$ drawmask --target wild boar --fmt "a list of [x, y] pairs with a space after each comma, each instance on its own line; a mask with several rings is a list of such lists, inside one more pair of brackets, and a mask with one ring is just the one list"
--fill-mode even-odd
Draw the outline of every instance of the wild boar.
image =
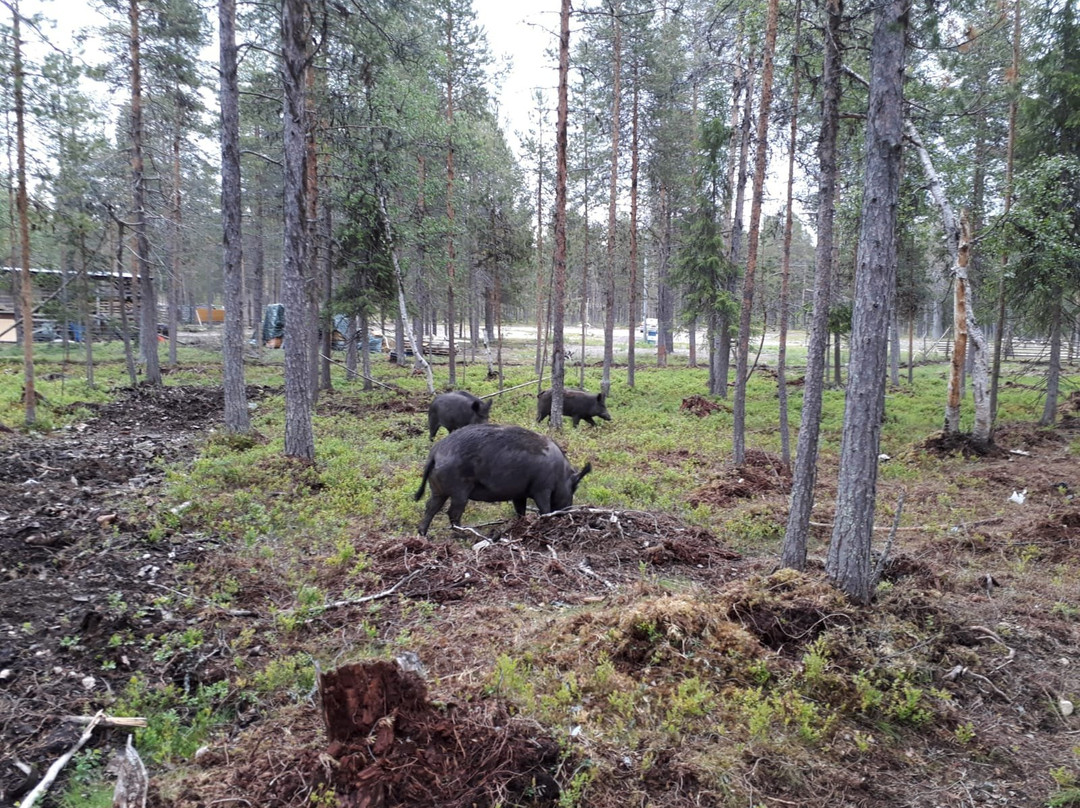
[[470, 424], [486, 423], [489, 418], [492, 401], [484, 401], [465, 391], [454, 391], [436, 396], [430, 404], [428, 415], [430, 439], [433, 440], [440, 427], [444, 427], [450, 432]]
[[[604, 397], [602, 393], [594, 395], [588, 392], [566, 389], [564, 395], [563, 414], [571, 418], [576, 428], [581, 420], [585, 420], [592, 426], [597, 426], [592, 418], [597, 417], [610, 421], [611, 417], [604, 403]], [[538, 395], [537, 423], [550, 416], [552, 393], [550, 389], [542, 392]]]
[[541, 514], [569, 507], [581, 479], [592, 470], [588, 462], [579, 472], [575, 472], [561, 448], [548, 437], [519, 426], [478, 424], [458, 429], [431, 447], [424, 470], [421, 485], [414, 498], [418, 502], [429, 482], [432, 490], [418, 531], [425, 536], [433, 518], [450, 499], [448, 517], [452, 526], [458, 525], [468, 500], [486, 502], [512, 502], [518, 515], [524, 515], [527, 499], [532, 498]]

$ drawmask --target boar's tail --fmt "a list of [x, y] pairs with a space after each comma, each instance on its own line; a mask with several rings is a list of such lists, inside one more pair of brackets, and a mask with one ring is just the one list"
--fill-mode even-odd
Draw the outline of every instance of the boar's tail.
[[425, 466], [420, 487], [414, 496], [414, 500], [419, 501], [423, 495], [430, 474], [434, 466], [434, 458], [430, 457], [429, 458]]

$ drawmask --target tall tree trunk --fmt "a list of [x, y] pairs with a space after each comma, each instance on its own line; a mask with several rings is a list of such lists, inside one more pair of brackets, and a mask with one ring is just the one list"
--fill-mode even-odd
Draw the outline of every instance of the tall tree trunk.
[[824, 60], [822, 81], [822, 111], [818, 150], [819, 163], [818, 180], [817, 241], [815, 251], [815, 272], [813, 312], [807, 349], [807, 364], [792, 486], [792, 500], [781, 555], [782, 566], [800, 570], [805, 568], [810, 517], [814, 501], [828, 334], [829, 299], [832, 274], [837, 167], [837, 138], [839, 127], [839, 114], [841, 63], [840, 32], [843, 10], [841, 0], [827, 0], [825, 7], [827, 17], [824, 35]]
[[23, 380], [24, 386], [24, 419], [26, 426], [33, 426], [36, 421], [36, 398], [33, 341], [33, 325], [32, 284], [30, 268], [30, 240], [29, 235], [24, 112], [24, 85], [25, 77], [22, 63], [20, 33], [20, 14], [17, 0], [15, 0], [12, 10], [13, 18], [13, 50], [15, 79], [14, 86], [15, 101], [18, 175], [16, 201], [18, 210], [21, 269], [20, 304], [24, 366]]
[[1063, 293], [1061, 289], [1056, 289], [1052, 296], [1053, 300], [1050, 319], [1050, 351], [1044, 407], [1042, 415], [1039, 421], [1039, 426], [1052, 426], [1055, 422], [1060, 385], [1063, 307], [1062, 302]]
[[[584, 211], [583, 222], [584, 229], [582, 271], [581, 279], [580, 322], [581, 333], [580, 338], [579, 375], [578, 385], [581, 390], [585, 389], [586, 342], [588, 313], [588, 280], [590, 259], [589, 178], [591, 171], [589, 160], [589, 139], [586, 135], [583, 139], [584, 156], [583, 185], [583, 207]], [[581, 74], [583, 93], [587, 98], [588, 80], [588, 73], [582, 65]]]
[[[220, 78], [222, 177], [223, 262], [225, 310], [223, 360], [224, 370], [224, 413], [226, 430], [234, 434], [250, 432], [251, 428], [246, 396], [243, 361], [244, 319], [243, 307], [242, 210], [239, 140], [239, 94], [237, 78], [237, 49], [235, 37], [235, 0], [219, 0]], [[179, 193], [177, 189], [176, 214], [179, 217]]]
[[564, 363], [564, 318], [567, 263], [567, 170], [569, 46], [570, 34], [570, 0], [561, 0], [558, 97], [556, 139], [556, 205], [554, 271], [552, 369], [551, 387], [552, 395], [550, 423], [552, 429], [561, 431], [562, 425], [565, 368]]
[[616, 226], [620, 116], [621, 78], [621, 29], [615, 0], [607, 0], [613, 32], [613, 77], [611, 126], [612, 130], [608, 224], [607, 259], [605, 294], [604, 352], [601, 387], [605, 400], [609, 397], [611, 384], [611, 367], [613, 363], [614, 345], [616, 236]]
[[[167, 282], [167, 288], [168, 358], [169, 367], [175, 368], [178, 364], [177, 349], [177, 334], [179, 321], [177, 300], [180, 265], [180, 255], [182, 216], [182, 202], [180, 160], [181, 140], [181, 112], [178, 100], [175, 111], [176, 119], [172, 142], [172, 179], [173, 183], [170, 230], [170, 270]], [[225, 103], [224, 97], [221, 103]]]
[[[636, 325], [638, 317], [637, 307], [638, 257], [638, 244], [637, 221], [639, 164], [638, 141], [639, 91], [639, 68], [635, 63], [633, 74], [631, 125], [631, 168], [629, 254], [630, 272], [628, 301], [629, 305], [628, 360], [627, 384], [630, 389], [635, 387]], [[648, 327], [642, 316], [642, 325]]]
[[158, 352], [156, 298], [155, 289], [150, 271], [150, 250], [148, 230], [143, 149], [142, 92], [140, 54], [139, 0], [129, 0], [131, 92], [131, 114], [133, 202], [135, 217], [136, 250], [138, 265], [140, 292], [140, 353], [144, 368], [144, 382], [156, 386], [162, 383]]
[[284, 177], [284, 219], [282, 299], [286, 312], [284, 347], [285, 371], [285, 455], [312, 462], [315, 456], [312, 416], [312, 392], [309, 350], [312, 333], [307, 315], [310, 310], [307, 269], [308, 158], [305, 72], [308, 56], [307, 7], [305, 0], [284, 0], [281, 21], [284, 91], [283, 119]]
[[251, 269], [250, 292], [253, 300], [255, 335], [255, 342], [256, 346], [262, 346], [261, 324], [265, 309], [264, 296], [265, 259], [263, 220], [263, 208], [262, 195], [259, 191], [261, 173], [256, 179], [255, 205], [250, 263]]
[[888, 370], [890, 382], [894, 387], [899, 387], [900, 382], [899, 377], [899, 363], [901, 348], [898, 312], [894, 309], [889, 326], [890, 341]]
[[[319, 271], [323, 252], [319, 229], [319, 217], [320, 205], [325, 204], [320, 198], [318, 151], [316, 137], [315, 81], [316, 73], [313, 60], [312, 45], [309, 34], [307, 44], [308, 50], [304, 70], [304, 122], [306, 157], [304, 180], [306, 184], [304, 229], [305, 247], [305, 271], [307, 275], [304, 322], [309, 330], [308, 341], [308, 369], [312, 407], [317, 402], [320, 388], [320, 352], [324, 347], [326, 355], [330, 355], [326, 342], [329, 336], [330, 312], [321, 313], [323, 276]], [[307, 14], [310, 20], [310, 4]]]
[[125, 289], [130, 289], [134, 297], [135, 276], [132, 272], [130, 279], [130, 285], [125, 283], [124, 274], [124, 256], [125, 252], [124, 237], [124, 223], [113, 215], [114, 220], [117, 225], [117, 238], [115, 260], [119, 301], [121, 332], [126, 368], [130, 385], [135, 388], [137, 381], [137, 375], [131, 340], [131, 325], [128, 318], [127, 297]]
[[456, 387], [456, 356], [455, 327], [456, 315], [454, 293], [456, 266], [455, 243], [454, 239], [455, 215], [453, 200], [455, 174], [454, 155], [455, 150], [453, 133], [454, 117], [453, 97], [454, 89], [453, 60], [453, 13], [448, 11], [446, 23], [447, 67], [446, 87], [447, 91], [446, 123], [447, 127], [447, 173], [446, 196], [447, 235], [447, 332], [449, 355], [449, 370], [448, 383], [451, 388]]
[[[740, 147], [729, 246], [729, 260], [732, 266], [737, 266], [741, 260], [746, 187], [748, 180], [748, 168], [754, 88], [754, 56], [752, 52], [747, 56], [747, 67], [745, 71], [745, 93], [740, 126], [738, 127]], [[729, 373], [731, 346], [731, 319], [726, 309], [722, 316], [720, 326], [720, 337], [721, 347], [719, 373], [722, 384], [719, 394], [726, 399], [728, 392], [727, 380]], [[727, 289], [733, 301], [737, 287], [737, 279], [733, 273], [726, 283]]]
[[334, 329], [333, 288], [332, 234], [332, 211], [329, 202], [329, 194], [325, 192], [320, 211], [317, 229], [320, 246], [318, 271], [322, 278], [323, 290], [323, 304], [325, 309], [324, 326], [320, 367], [320, 389], [332, 390], [331, 361]]
[[673, 220], [671, 192], [665, 180], [658, 189], [659, 205], [659, 240], [657, 252], [657, 318], [658, 324], [657, 367], [667, 367], [669, 355], [673, 352], [673, 309], [672, 290], [669, 284], [670, 261], [673, 239]]
[[966, 219], [962, 218], [963, 224], [953, 272], [954, 278], [954, 342], [948, 386], [947, 403], [945, 415], [945, 432], [957, 434], [960, 430], [960, 410], [963, 393], [963, 378], [967, 357], [968, 329], [968, 282], [967, 273], [970, 256], [970, 242], [966, 236]]
[[542, 348], [544, 340], [544, 240], [543, 186], [544, 170], [543, 132], [544, 128], [543, 95], [539, 91], [536, 96], [539, 123], [538, 130], [537, 169], [537, 258], [536, 281], [536, 350], [534, 363], [536, 376], [542, 377], [544, 358]]
[[837, 490], [836, 515], [825, 568], [829, 579], [853, 601], [863, 605], [870, 601], [873, 585], [870, 554], [874, 517], [881, 422], [884, 413], [885, 367], [889, 319], [893, 305], [897, 259], [896, 226], [903, 137], [903, 85], [906, 37], [909, 11], [907, 0], [889, 0], [878, 7], [870, 54], [871, 74], [865, 146], [866, 160], [851, 341], [851, 354]]
[[83, 325], [86, 375], [86, 384], [91, 389], [96, 389], [94, 374], [93, 344], [96, 324], [95, 317], [91, 314], [89, 303], [90, 297], [87, 273], [88, 255], [85, 230], [80, 226], [78, 233], [79, 270], [81, 278], [81, 291], [80, 300], [81, 318]]
[[[1010, 91], [1005, 182], [1002, 192], [1004, 200], [1003, 218], [1008, 218], [1011, 209], [1019, 95], [1021, 14], [1020, 7], [1020, 0], [1013, 0], [1013, 13], [1012, 62], [1009, 74]], [[1000, 277], [997, 291], [998, 297], [989, 398], [991, 434], [997, 417], [997, 399], [1002, 358], [1002, 344], [1005, 327], [1006, 301], [1005, 296], [1005, 279], [1007, 274], [1009, 259], [1008, 251], [1002, 250]]]
[[784, 230], [783, 237], [780, 299], [779, 340], [777, 370], [779, 425], [781, 441], [781, 455], [784, 466], [791, 467], [790, 433], [786, 377], [787, 346], [789, 321], [790, 271], [791, 246], [793, 234], [793, 193], [795, 154], [797, 145], [800, 80], [798, 66], [801, 29], [801, 0], [796, 0], [794, 12], [795, 26], [793, 34], [791, 108]]
[[735, 465], [740, 466], [745, 463], [745, 423], [750, 329], [760, 234], [761, 213], [764, 193], [764, 182], [767, 159], [767, 142], [769, 115], [771, 106], [775, 47], [778, 23], [778, 0], [769, 0], [763, 60], [761, 95], [755, 142], [755, 170], [748, 239], [747, 259], [740, 316], [735, 393], [733, 407], [733, 445]]

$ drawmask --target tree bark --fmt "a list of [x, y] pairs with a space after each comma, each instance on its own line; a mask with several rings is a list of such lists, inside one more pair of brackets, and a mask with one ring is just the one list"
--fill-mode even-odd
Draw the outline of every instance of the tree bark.
[[793, 193], [795, 154], [797, 145], [800, 80], [798, 65], [801, 28], [801, 0], [796, 0], [794, 13], [795, 26], [793, 35], [791, 109], [784, 231], [783, 238], [780, 299], [779, 338], [777, 373], [779, 427], [781, 440], [781, 456], [784, 466], [791, 467], [790, 433], [786, 376], [786, 370], [789, 315], [791, 246], [793, 234]]
[[778, 22], [778, 0], [769, 0], [763, 61], [761, 95], [755, 141], [756, 152], [746, 266], [740, 315], [738, 348], [733, 409], [733, 449], [735, 466], [742, 466], [745, 462], [746, 389], [748, 378], [750, 328], [758, 254], [765, 171], [767, 160], [767, 139], [774, 69], [774, 59]]
[[628, 295], [629, 317], [627, 386], [633, 390], [635, 384], [635, 370], [637, 322], [638, 316], [637, 308], [638, 256], [638, 190], [639, 168], [638, 139], [639, 105], [639, 70], [635, 63], [633, 74], [632, 106], [631, 117], [631, 175], [630, 194], [629, 271], [630, 275]]
[[1044, 407], [1042, 415], [1039, 421], [1039, 426], [1052, 426], [1055, 422], [1060, 385], [1061, 367], [1062, 318], [1062, 291], [1058, 288], [1052, 296], [1053, 300], [1050, 321], [1050, 351]]
[[828, 336], [829, 299], [832, 273], [837, 167], [837, 138], [839, 127], [840, 76], [841, 72], [840, 28], [843, 10], [841, 0], [828, 0], [825, 7], [827, 18], [824, 36], [824, 64], [821, 84], [823, 100], [818, 150], [819, 165], [818, 176], [817, 244], [815, 250], [815, 286], [812, 318], [807, 349], [807, 364], [792, 486], [792, 500], [781, 555], [781, 566], [800, 570], [805, 569], [810, 518], [814, 499]]
[[[250, 432], [251, 428], [246, 395], [243, 359], [244, 321], [242, 272], [242, 209], [239, 141], [239, 93], [237, 77], [237, 48], [235, 38], [235, 0], [219, 0], [220, 79], [222, 174], [223, 263], [225, 310], [223, 357], [224, 387], [224, 415], [226, 431], [236, 434]], [[179, 188], [174, 209], [179, 216]]]
[[20, 302], [24, 366], [23, 380], [24, 386], [24, 419], [26, 426], [33, 426], [36, 421], [36, 398], [33, 341], [33, 325], [32, 284], [30, 268], [30, 247], [26, 174], [25, 126], [24, 117], [24, 85], [25, 77], [22, 63], [20, 33], [20, 15], [17, 0], [12, 8], [13, 20], [13, 50], [15, 79], [14, 86], [16, 114], [17, 161], [18, 171], [16, 203], [18, 210], [21, 269]]
[[[1019, 97], [1018, 92], [1020, 69], [1020, 43], [1021, 21], [1019, 0], [1014, 0], [1013, 7], [1012, 63], [1009, 78], [1011, 92], [1009, 105], [1005, 184], [1002, 192], [1004, 201], [1003, 218], [1008, 218], [1011, 208], [1013, 189], [1013, 179]], [[1001, 279], [998, 285], [998, 298], [989, 399], [991, 434], [997, 417], [997, 399], [1002, 358], [1002, 344], [1005, 327], [1006, 301], [1005, 296], [1005, 281], [1009, 260], [1008, 251], [1003, 251], [1001, 257]]]
[[871, 75], [865, 147], [866, 160], [851, 341], [851, 354], [837, 490], [836, 511], [826, 565], [827, 577], [855, 603], [869, 604], [873, 587], [870, 552], [873, 528], [881, 422], [884, 412], [885, 372], [888, 326], [894, 299], [897, 256], [896, 227], [903, 134], [903, 83], [908, 10], [907, 0], [890, 0], [878, 7], [870, 55]]
[[556, 138], [556, 206], [554, 272], [552, 370], [551, 388], [552, 392], [550, 423], [552, 429], [561, 431], [562, 425], [565, 368], [564, 363], [564, 318], [567, 263], [567, 170], [569, 39], [570, 0], [561, 0], [560, 27], [558, 99]]
[[454, 86], [453, 63], [453, 13], [449, 12], [446, 19], [447, 69], [446, 87], [447, 91], [446, 122], [447, 126], [447, 157], [446, 212], [448, 224], [447, 239], [447, 332], [449, 355], [448, 359], [449, 367], [448, 384], [452, 389], [457, 383], [456, 377], [455, 306], [454, 292], [456, 269], [455, 243], [454, 239], [455, 213], [453, 199], [455, 175], [454, 154], [455, 149], [453, 136], [454, 114], [453, 99]]
[[307, 227], [308, 196], [307, 187], [308, 158], [305, 99], [306, 95], [305, 76], [308, 54], [307, 9], [306, 0], [284, 0], [281, 19], [282, 63], [284, 86], [283, 122], [284, 174], [284, 221], [282, 297], [286, 312], [285, 333], [283, 345], [285, 357], [285, 455], [312, 463], [315, 455], [312, 415], [312, 392], [309, 350], [312, 334], [309, 318], [308, 272]]
[[131, 114], [133, 203], [135, 218], [136, 251], [139, 277], [140, 299], [140, 328], [139, 332], [140, 352], [144, 368], [144, 382], [156, 386], [162, 383], [158, 352], [156, 304], [156, 293], [150, 270], [150, 251], [146, 205], [146, 186], [143, 151], [142, 92], [140, 53], [139, 7], [138, 0], [129, 0], [131, 92]]
[[621, 75], [621, 30], [615, 0], [609, 0], [608, 4], [613, 33], [613, 79], [611, 124], [612, 130], [608, 221], [607, 266], [604, 299], [605, 308], [604, 349], [601, 389], [605, 399], [609, 398], [614, 349], [616, 227], [620, 115]]

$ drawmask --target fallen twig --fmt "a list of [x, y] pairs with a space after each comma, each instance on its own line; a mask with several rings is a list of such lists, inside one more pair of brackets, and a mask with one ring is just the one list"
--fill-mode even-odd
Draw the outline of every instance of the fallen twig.
[[583, 574], [598, 581], [604, 585], [609, 589], [615, 589], [615, 585], [603, 578], [590, 568], [585, 559], [584, 559], [577, 565], [577, 570]]
[[26, 796], [20, 803], [20, 808], [30, 808], [47, 790], [55, 780], [63, 768], [71, 759], [85, 744], [90, 738], [94, 729], [104, 715], [103, 711], [99, 711], [90, 722], [74, 746], [52, 764], [41, 781]]
[[[426, 571], [430, 568], [426, 566], [417, 569], [411, 572], [391, 587], [380, 592], [355, 598], [351, 598], [324, 604], [322, 610], [329, 610], [339, 608], [346, 606], [361, 604], [388, 597], [393, 594], [404, 584], [421, 573]], [[289, 610], [283, 614], [289, 614], [296, 610]]]
[[540, 380], [532, 380], [532, 381], [517, 385], [497, 391], [493, 393], [478, 397], [481, 399], [497, 396], [510, 391], [535, 384]]
[[[1001, 517], [993, 517], [972, 522], [951, 524], [923, 525], [899, 527], [891, 526], [874, 526], [873, 531], [883, 531], [887, 530], [899, 532], [945, 529], [955, 528], [959, 527], [966, 528], [993, 523], [1001, 520]], [[829, 523], [810, 521], [809, 526], [831, 529], [834, 527], [834, 523]]]
[[65, 716], [62, 720], [69, 723], [81, 724], [85, 725], [97, 721], [98, 725], [105, 727], [145, 727], [148, 725], [146, 717], [116, 717], [100, 714], [97, 716]]
[[957, 665], [943, 677], [950, 681], [955, 681], [963, 676], [967, 676], [983, 682], [997, 695], [1008, 703], [1012, 703], [1012, 701], [1005, 693], [995, 686], [991, 680], [985, 676], [971, 671], [968, 667], [961, 665]]
[[[406, 391], [402, 388], [397, 386], [385, 384], [362, 373], [358, 370], [352, 369], [355, 374], [379, 386], [397, 393], [405, 393]], [[344, 367], [348, 369], [348, 365], [323, 354], [320, 353], [321, 358], [325, 359], [334, 364]]]
[[1006, 644], [997, 633], [986, 627], [978, 625], [970, 626], [971, 630], [982, 632], [986, 638], [993, 640], [1004, 647], [1009, 652], [1003, 663], [993, 670], [999, 670], [1009, 663], [1015, 656], [1015, 650]]

